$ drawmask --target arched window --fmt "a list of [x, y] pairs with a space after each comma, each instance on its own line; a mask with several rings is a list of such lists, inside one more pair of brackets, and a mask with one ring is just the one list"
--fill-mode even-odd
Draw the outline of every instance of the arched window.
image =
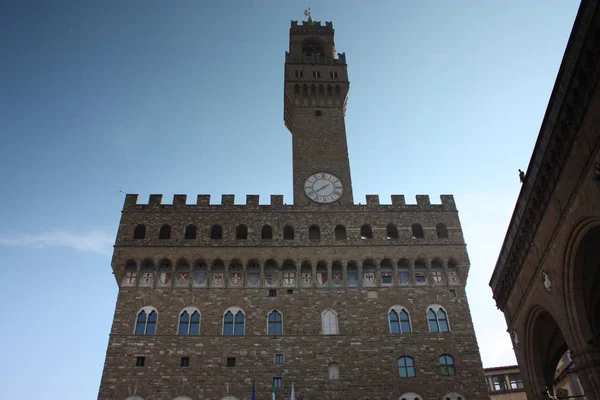
[[387, 235], [387, 239], [398, 239], [398, 230], [395, 224], [389, 223], [386, 228]]
[[393, 269], [391, 260], [387, 259], [381, 260], [380, 269], [381, 281], [383, 286], [391, 286], [393, 283]]
[[282, 314], [277, 311], [272, 311], [268, 316], [268, 335], [282, 335]]
[[223, 231], [221, 226], [219, 225], [213, 225], [211, 228], [210, 237], [211, 239], [216, 240], [221, 240], [223, 236]]
[[436, 230], [438, 238], [442, 239], [443, 238], [448, 238], [448, 233], [446, 225], [442, 223], [438, 223], [436, 226]]
[[408, 392], [410, 393], [405, 393], [400, 396], [400, 400], [423, 400], [422, 396], [419, 395], [419, 394], [412, 392]]
[[236, 230], [236, 240], [247, 240], [248, 238], [248, 229], [246, 225], [242, 224], [240, 226], [239, 224]]
[[356, 262], [354, 261], [349, 261], [347, 265], [347, 279], [348, 285], [352, 286], [356, 286], [358, 281], [358, 267]]
[[409, 377], [415, 377], [415, 371], [414, 362], [413, 358], [407, 356], [403, 356], [398, 359], [399, 376], [404, 378]]
[[271, 226], [267, 225], [266, 225], [262, 227], [261, 234], [261, 238], [264, 240], [269, 240], [273, 239], [273, 231]]
[[431, 264], [431, 275], [432, 281], [434, 285], [439, 285], [444, 284], [443, 268], [442, 261], [438, 259], [434, 259]]
[[191, 224], [189, 225], [187, 225], [185, 230], [184, 237], [187, 240], [191, 240], [196, 239], [197, 235], [197, 228], [195, 225]]
[[398, 278], [400, 285], [410, 285], [412, 280], [411, 277], [410, 272], [409, 261], [406, 259], [402, 259], [398, 261]]
[[428, 283], [426, 265], [424, 260], [420, 259], [419, 259], [415, 261], [414, 268], [415, 281], [417, 285], [425, 285]]
[[338, 320], [336, 312], [328, 309], [322, 313], [322, 335], [332, 335], [339, 334], [338, 325]]
[[290, 225], [286, 225], [284, 228], [283, 233], [283, 239], [286, 240], [293, 240], [294, 238], [294, 229]]
[[180, 313], [179, 322], [178, 335], [198, 335], [200, 332], [200, 312], [196, 308], [189, 307], [185, 309]]
[[336, 240], [346, 240], [347, 238], [347, 234], [345, 226], [341, 225], [337, 225], [334, 231]]
[[361, 226], [360, 235], [361, 235], [361, 239], [372, 239], [373, 237], [371, 226], [367, 224], [365, 224]]
[[170, 239], [171, 237], [171, 228], [170, 226], [165, 224], [160, 228], [159, 235], [159, 239]]
[[424, 238], [424, 235], [422, 226], [419, 224], [413, 224], [412, 227], [412, 235], [414, 239], [420, 239]]
[[145, 400], [142, 397], [138, 396], [131, 396], [125, 399], [126, 400]]
[[463, 400], [464, 398], [463, 396], [458, 393], [454, 392], [450, 393], [448, 393], [443, 396], [443, 399], [446, 400]]
[[388, 315], [390, 333], [395, 334], [400, 334], [411, 333], [411, 327], [409, 314], [404, 307], [400, 306], [394, 306], [389, 310]]
[[136, 239], [143, 239], [145, 238], [146, 230], [146, 226], [142, 224], [135, 226], [133, 238]]
[[223, 335], [227, 336], [238, 335], [244, 335], [245, 329], [245, 315], [243, 311], [239, 308], [235, 307], [231, 307], [224, 312], [223, 323]]
[[442, 376], [454, 376], [456, 375], [456, 371], [453, 357], [449, 355], [445, 354], [445, 355], [440, 356], [439, 360], [441, 369], [441, 372]]
[[335, 380], [339, 379], [339, 364], [334, 362], [330, 362], [328, 366], [328, 371], [329, 379], [331, 380]]
[[135, 334], [138, 335], [154, 335], [156, 331], [157, 323], [157, 312], [155, 308], [147, 306], [149, 307], [144, 307], [138, 312], [136, 321]]
[[441, 306], [437, 305], [433, 305], [428, 308], [427, 315], [428, 323], [430, 332], [450, 332], [449, 324], [446, 312]]
[[309, 239], [312, 240], [318, 240], [321, 238], [319, 226], [315, 225], [311, 225], [309, 228]]

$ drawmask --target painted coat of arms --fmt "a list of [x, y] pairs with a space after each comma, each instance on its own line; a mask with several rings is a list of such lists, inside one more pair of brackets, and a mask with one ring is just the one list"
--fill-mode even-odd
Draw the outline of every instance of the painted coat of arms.
[[448, 274], [448, 281], [449, 283], [454, 285], [459, 284], [458, 276], [456, 272], [457, 271], [449, 271]]
[[170, 271], [162, 271], [159, 273], [159, 277], [158, 281], [160, 286], [169, 286], [171, 285], [172, 277], [172, 272]]
[[231, 272], [230, 275], [230, 280], [231, 284], [236, 286], [240, 284], [242, 280], [242, 276], [241, 272]]
[[335, 285], [340, 285], [342, 282], [342, 272], [338, 272], [336, 271], [332, 273], [332, 280]]
[[328, 280], [327, 272], [317, 272], [316, 275], [316, 280], [318, 284], [322, 286], [327, 284], [327, 278]]
[[190, 275], [189, 272], [185, 271], [183, 272], [178, 272], [176, 281], [176, 285], [179, 286], [185, 286], [188, 284]]
[[195, 286], [202, 286], [206, 284], [207, 276], [207, 271], [205, 270], [198, 270], [194, 271], [194, 278], [193, 276]]
[[375, 280], [375, 273], [371, 272], [365, 272], [364, 275], [364, 281], [367, 285], [371, 285], [374, 284]]
[[154, 273], [152, 272], [144, 272], [141, 277], [140, 286], [149, 287], [153, 286], [154, 282]]
[[268, 286], [276, 286], [277, 282], [277, 272], [265, 272], [265, 281]]
[[310, 272], [302, 272], [301, 276], [301, 280], [303, 285], [311, 285], [312, 283], [312, 273]]
[[259, 284], [260, 278], [260, 273], [258, 272], [248, 272], [247, 275], [247, 279], [248, 285], [252, 286], [256, 286]]
[[295, 283], [295, 272], [285, 271], [283, 277], [283, 281], [286, 286], [293, 286]]
[[219, 286], [223, 285], [224, 281], [224, 273], [220, 272], [215, 272], [214, 274], [213, 272], [213, 277], [212, 281], [214, 285]]
[[124, 277], [122, 282], [122, 286], [126, 286], [128, 287], [135, 286], [137, 278], [137, 272], [133, 271], [131, 272], [127, 272]]

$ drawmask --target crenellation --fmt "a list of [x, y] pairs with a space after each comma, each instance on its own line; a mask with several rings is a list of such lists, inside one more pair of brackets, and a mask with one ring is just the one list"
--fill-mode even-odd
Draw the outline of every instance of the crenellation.
[[124, 205], [124, 209], [135, 208], [135, 207], [137, 204], [139, 196], [138, 194], [126, 194], [125, 199]]
[[258, 207], [259, 205], [259, 195], [246, 195], [246, 205], [249, 207]]
[[210, 204], [211, 195], [204, 194], [200, 195], [201, 194], [197, 195], [197, 206], [206, 207], [208, 207]]
[[270, 205], [273, 206], [283, 206], [283, 195], [271, 195], [271, 201]]
[[420, 207], [427, 208], [431, 206], [429, 195], [416, 195], [417, 205]]
[[221, 197], [221, 205], [226, 206], [233, 206], [235, 203], [235, 195], [231, 194], [223, 194]]
[[148, 206], [149, 204], [150, 208], [158, 208], [162, 203], [162, 194], [151, 194], [149, 197]]
[[378, 206], [380, 205], [379, 196], [380, 195], [366, 195], [366, 202], [367, 206]]
[[395, 207], [403, 207], [406, 205], [405, 200], [405, 196], [403, 195], [393, 195], [391, 196], [392, 204]]
[[176, 207], [181, 207], [186, 205], [187, 195], [183, 194], [175, 194], [173, 197], [173, 206]]

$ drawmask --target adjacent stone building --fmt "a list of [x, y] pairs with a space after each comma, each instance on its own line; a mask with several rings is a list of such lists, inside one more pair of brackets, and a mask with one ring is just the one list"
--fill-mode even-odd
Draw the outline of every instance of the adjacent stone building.
[[571, 396], [592, 399], [600, 399], [600, 87], [600, 12], [597, 1], [583, 1], [580, 6], [523, 184], [490, 284], [498, 307], [504, 312], [529, 400]]
[[126, 195], [112, 261], [116, 283], [120, 286], [98, 399], [118, 400], [250, 399], [254, 383], [257, 399], [268, 399], [273, 390], [279, 399], [289, 398], [293, 382], [296, 399], [397, 399], [464, 400], [489, 398], [465, 291], [469, 268], [469, 260], [453, 196], [442, 195], [440, 204], [431, 204], [428, 196], [417, 196], [415, 204], [407, 204], [403, 195], [392, 196], [391, 204], [380, 204], [378, 195], [367, 196], [365, 204], [354, 204], [344, 121], [349, 84], [345, 54], [336, 54], [333, 24], [309, 20], [302, 23], [292, 22], [285, 71], [284, 119], [293, 141], [293, 204], [284, 204], [283, 196], [272, 194], [269, 204], [262, 204], [256, 195], [248, 195], [242, 205], [231, 195], [223, 195], [217, 205], [206, 195], [199, 195], [191, 205], [185, 195], [176, 195], [170, 204], [164, 203], [161, 195], [151, 195], [147, 203], [141, 203], [136, 195]]
[[485, 368], [485, 375], [488, 386], [490, 400], [527, 400], [527, 398], [518, 365], [512, 365], [510, 366], [505, 366]]

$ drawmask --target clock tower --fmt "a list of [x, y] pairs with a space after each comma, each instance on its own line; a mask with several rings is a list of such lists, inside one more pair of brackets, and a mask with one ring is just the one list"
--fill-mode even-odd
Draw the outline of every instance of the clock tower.
[[318, 204], [353, 204], [352, 188], [345, 125], [345, 115], [349, 85], [345, 53], [336, 54], [334, 39], [334, 30], [331, 22], [326, 22], [324, 26], [310, 17], [300, 25], [293, 20], [290, 30], [290, 39], [289, 52], [286, 52], [285, 75], [284, 120], [293, 137], [293, 184], [295, 205]]

